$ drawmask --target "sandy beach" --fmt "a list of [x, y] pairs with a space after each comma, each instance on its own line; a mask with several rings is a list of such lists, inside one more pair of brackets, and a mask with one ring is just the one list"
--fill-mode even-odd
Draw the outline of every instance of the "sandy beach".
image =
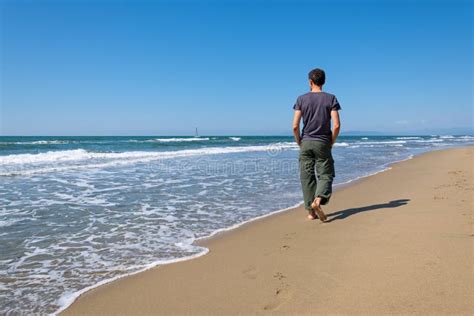
[[473, 231], [473, 146], [428, 153], [396, 164], [389, 170], [361, 180], [336, 191], [330, 204], [324, 209], [329, 218], [327, 223], [307, 220], [305, 211], [300, 207], [255, 221], [199, 243], [211, 249], [208, 254], [197, 259], [161, 266], [102, 286], [85, 293], [61, 315], [252, 315], [256, 314], [307, 315], [311, 314], [378, 315], [382, 314], [469, 315], [474, 314]]

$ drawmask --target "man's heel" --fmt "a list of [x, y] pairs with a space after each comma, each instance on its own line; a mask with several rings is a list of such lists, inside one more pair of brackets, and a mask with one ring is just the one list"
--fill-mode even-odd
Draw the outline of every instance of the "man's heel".
[[324, 222], [327, 220], [327, 217], [320, 207], [319, 207], [315, 201], [311, 204], [311, 206], [316, 213], [316, 214], [321, 221]]

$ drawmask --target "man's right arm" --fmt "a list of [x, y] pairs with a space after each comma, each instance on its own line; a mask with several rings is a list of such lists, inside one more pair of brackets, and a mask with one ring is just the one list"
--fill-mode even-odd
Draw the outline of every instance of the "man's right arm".
[[340, 131], [340, 119], [339, 114], [337, 110], [333, 110], [331, 111], [332, 127], [332, 138], [331, 145], [333, 145], [335, 143]]

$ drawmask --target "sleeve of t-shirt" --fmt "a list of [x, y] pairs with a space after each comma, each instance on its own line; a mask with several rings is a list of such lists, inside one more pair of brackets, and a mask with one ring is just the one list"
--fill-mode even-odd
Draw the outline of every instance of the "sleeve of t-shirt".
[[337, 111], [341, 109], [341, 107], [335, 95], [332, 101], [331, 107], [331, 111]]
[[293, 108], [296, 112], [296, 110], [301, 110], [301, 105], [300, 98], [298, 97], [293, 107]]

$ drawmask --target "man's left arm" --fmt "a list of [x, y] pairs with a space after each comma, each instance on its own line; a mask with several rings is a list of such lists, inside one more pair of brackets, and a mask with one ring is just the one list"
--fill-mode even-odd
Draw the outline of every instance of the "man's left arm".
[[293, 128], [293, 132], [295, 140], [299, 147], [301, 144], [300, 125], [301, 117], [302, 115], [300, 110], [296, 110], [294, 111]]
[[331, 141], [331, 147], [335, 143], [340, 131], [340, 126], [341, 126], [339, 113], [338, 112], [337, 110], [332, 110], [331, 113], [332, 125], [333, 125]]

